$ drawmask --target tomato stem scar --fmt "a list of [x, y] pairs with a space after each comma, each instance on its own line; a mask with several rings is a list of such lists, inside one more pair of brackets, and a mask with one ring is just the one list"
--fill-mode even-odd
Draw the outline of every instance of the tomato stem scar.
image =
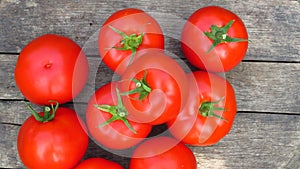
[[45, 66], [46, 69], [50, 68], [52, 65], [51, 63], [47, 63]]

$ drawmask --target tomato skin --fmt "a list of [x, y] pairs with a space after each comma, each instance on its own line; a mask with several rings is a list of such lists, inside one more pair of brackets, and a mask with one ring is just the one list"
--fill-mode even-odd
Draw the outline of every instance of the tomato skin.
[[[84, 155], [87, 149], [89, 140], [85, 128], [81, 125], [83, 125], [83, 121], [79, 118], [73, 110], [68, 108], [61, 107], [57, 109], [55, 118], [51, 121], [42, 123], [37, 121], [32, 115], [24, 122], [19, 131], [18, 136], [17, 145], [19, 156], [21, 160], [25, 166], [31, 169], [38, 169], [45, 168], [43, 169], [64, 168], [71, 168], [75, 166], [81, 159]], [[43, 115], [42, 111], [40, 114]]]
[[[120, 47], [120, 43], [122, 39], [122, 36], [112, 30], [109, 26], [111, 26], [119, 30], [129, 36], [133, 34], [139, 35], [144, 32], [143, 40], [136, 50], [137, 54], [142, 51], [151, 48], [160, 49], [164, 49], [164, 38], [163, 33], [159, 25], [155, 19], [148, 14], [143, 11], [139, 9], [131, 8], [127, 8], [118, 11], [112, 14], [105, 22], [101, 28], [99, 32], [98, 41], [98, 49], [101, 57], [106, 65], [111, 69], [116, 72], [120, 75], [124, 72], [129, 64], [130, 57], [132, 56], [132, 50], [119, 50], [112, 47]], [[135, 60], [137, 56], [135, 56], [133, 61]]]
[[122, 77], [121, 92], [124, 92], [132, 90], [136, 87], [136, 82], [129, 80], [133, 78], [141, 80], [146, 73], [145, 81], [152, 90], [144, 100], [137, 99], [139, 94], [135, 94], [125, 95], [123, 98], [125, 107], [130, 111], [129, 118], [135, 121], [143, 123], [147, 123], [153, 125], [157, 125], [162, 124], [168, 121], [177, 116], [180, 110], [183, 106], [188, 95], [188, 85], [185, 72], [176, 61], [172, 59], [168, 56], [160, 51], [151, 51], [140, 56], [133, 64], [131, 64], [125, 72]]
[[146, 137], [147, 137], [150, 132], [152, 128], [152, 125], [138, 123], [128, 120], [133, 129], [138, 133], [134, 134], [121, 120], [117, 120], [112, 122], [107, 125], [101, 127], [100, 125], [110, 119], [112, 115], [106, 112], [100, 110], [95, 107], [95, 105], [109, 105], [113, 106], [118, 104], [116, 91], [117, 83], [115, 82], [111, 82], [99, 88], [90, 99], [87, 106], [86, 115], [86, 123], [89, 131], [93, 139], [94, 139], [99, 143], [107, 148], [119, 150], [120, 149], [126, 149], [131, 147], [135, 145], [141, 141]]
[[113, 169], [124, 169], [121, 165], [115, 162], [107, 160], [103, 158], [98, 158], [94, 157], [96, 158], [90, 158], [83, 161], [77, 165], [74, 169], [98, 169], [102, 168]]
[[248, 41], [236, 42], [231, 42], [221, 43], [216, 46], [212, 51], [208, 52], [210, 47], [214, 42], [206, 36], [203, 32], [211, 32], [210, 28], [213, 24], [219, 27], [222, 27], [232, 20], [234, 20], [234, 22], [227, 32], [227, 36], [234, 38], [241, 38], [247, 40], [248, 38], [248, 34], [245, 26], [243, 22], [237, 15], [230, 11], [226, 9], [216, 6], [208, 6], [199, 9], [192, 14], [188, 19], [182, 31], [181, 42], [182, 50], [189, 62], [196, 67], [205, 70], [213, 72], [224, 72], [228, 71], [232, 69], [240, 63], [246, 54], [248, 46]]
[[88, 74], [88, 62], [84, 53], [82, 52], [80, 47], [75, 42], [68, 38], [63, 36], [52, 34], [45, 34], [33, 40], [23, 48], [18, 58], [15, 69], [15, 78], [16, 84], [25, 98], [33, 103], [41, 105], [49, 105], [49, 100], [54, 100], [62, 104], [68, 102], [78, 95], [87, 82]]
[[[225, 137], [232, 127], [237, 110], [236, 105], [236, 100], [234, 90], [230, 83], [225, 79], [215, 74], [202, 71], [194, 71], [196, 72], [189, 73], [188, 76], [190, 84], [190, 93], [187, 103], [184, 108], [179, 114], [176, 119], [168, 122], [167, 124], [172, 135], [186, 144], [197, 146], [206, 146], [210, 145], [215, 144]], [[225, 109], [225, 110], [214, 111], [214, 113], [225, 119], [221, 119], [216, 117], [208, 116], [204, 116], [199, 113], [199, 108], [203, 103], [214, 101], [220, 101], [212, 106], [221, 107]]]
[[193, 153], [188, 147], [183, 144], [172, 138], [166, 137], [155, 137], [140, 144], [135, 150], [130, 161], [129, 169], [142, 169], [140, 168], [147, 169], [196, 169], [197, 167], [196, 161], [195, 157]]

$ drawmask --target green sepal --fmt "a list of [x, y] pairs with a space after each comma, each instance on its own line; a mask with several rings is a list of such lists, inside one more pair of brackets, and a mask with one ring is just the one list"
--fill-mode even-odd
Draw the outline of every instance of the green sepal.
[[116, 87], [117, 99], [118, 97], [118, 102], [116, 106], [106, 105], [94, 105], [96, 108], [104, 112], [106, 112], [112, 115], [112, 117], [106, 121], [99, 125], [99, 127], [103, 127], [117, 120], [121, 120], [126, 126], [131, 131], [135, 134], [137, 134], [137, 133], [133, 127], [132, 127], [127, 119], [128, 112], [123, 104], [121, 96], [119, 91]]
[[33, 109], [31, 105], [25, 102], [25, 103], [27, 107], [31, 112], [34, 117], [37, 121], [45, 123], [46, 122], [48, 122], [54, 119], [56, 112], [59, 106], [59, 103], [56, 101], [51, 100], [51, 101], [48, 102], [54, 102], [56, 103], [54, 107], [53, 103], [50, 104], [50, 108], [49, 106], [45, 106], [44, 109], [44, 115], [42, 116], [37, 112]]
[[132, 52], [132, 54], [130, 58], [129, 64], [131, 64], [136, 53], [137, 49], [142, 43], [144, 35], [144, 33], [140, 33], [140, 35], [132, 34], [128, 36], [123, 32], [115, 28], [110, 25], [109, 24], [109, 29], [110, 27], [113, 31], [122, 36], [123, 39], [122, 39], [120, 43], [123, 46], [121, 47], [112, 47], [118, 50], [131, 50]]
[[224, 118], [216, 114], [215, 111], [225, 111], [225, 108], [221, 107], [217, 107], [213, 105], [220, 103], [218, 102], [220, 102], [225, 98], [223, 97], [217, 101], [213, 102], [204, 102], [199, 106], [198, 110], [201, 115], [205, 117], [213, 117], [218, 118], [227, 122], [228, 121]]
[[148, 97], [149, 94], [152, 90], [150, 86], [148, 85], [146, 81], [147, 71], [144, 71], [144, 73], [143, 78], [139, 80], [139, 79], [134, 78], [130, 79], [131, 81], [135, 82], [136, 86], [135, 88], [131, 90], [126, 92], [122, 92], [121, 95], [128, 95], [135, 94], [139, 94], [138, 100], [143, 100], [147, 97]]
[[243, 42], [248, 41], [247, 39], [239, 38], [233, 38], [227, 35], [227, 33], [230, 28], [234, 22], [234, 20], [230, 20], [224, 27], [219, 27], [215, 25], [211, 25], [210, 30], [212, 31], [210, 32], [204, 32], [205, 35], [212, 40], [213, 40], [213, 43], [208, 50], [207, 53], [211, 52], [217, 45], [221, 43], [234, 42]]

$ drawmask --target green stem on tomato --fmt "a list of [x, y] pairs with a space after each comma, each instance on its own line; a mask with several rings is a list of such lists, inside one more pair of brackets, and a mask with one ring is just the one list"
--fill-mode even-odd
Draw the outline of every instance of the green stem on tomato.
[[227, 121], [226, 119], [222, 117], [215, 113], [215, 111], [223, 111], [226, 109], [222, 107], [217, 107], [213, 105], [220, 103], [219, 102], [223, 100], [224, 97], [223, 96], [220, 100], [213, 102], [204, 102], [200, 105], [198, 110], [201, 115], [205, 117], [213, 117], [218, 118], [222, 120]]
[[56, 112], [59, 106], [59, 103], [56, 101], [50, 101], [48, 102], [55, 102], [56, 104], [54, 107], [53, 103], [51, 103], [51, 107], [47, 106], [44, 107], [44, 114], [43, 116], [41, 115], [32, 108], [32, 106], [31, 106], [27, 103], [25, 103], [27, 107], [31, 112], [34, 117], [37, 121], [45, 123], [46, 122], [48, 122], [54, 119]]
[[122, 36], [123, 39], [121, 40], [120, 44], [124, 46], [120, 47], [112, 47], [118, 50], [131, 50], [132, 52], [132, 54], [130, 58], [129, 64], [131, 64], [136, 53], [137, 49], [141, 44], [143, 40], [144, 34], [144, 33], [139, 34], [141, 35], [132, 34], [128, 36], [123, 32], [115, 28], [110, 25], [109, 24], [109, 28], [110, 28], [115, 32]]
[[212, 40], [213, 40], [213, 44], [210, 47], [207, 52], [208, 53], [214, 49], [217, 45], [221, 43], [234, 42], [243, 42], [248, 41], [247, 39], [239, 38], [234, 38], [230, 37], [227, 33], [230, 28], [234, 22], [234, 20], [230, 20], [224, 27], [219, 27], [215, 25], [211, 25], [210, 29], [212, 30], [209, 32], [204, 32], [205, 35]]
[[139, 95], [138, 100], [144, 100], [149, 94], [152, 90], [150, 86], [148, 85], [146, 81], [147, 71], [144, 71], [144, 73], [143, 78], [139, 80], [139, 79], [134, 78], [130, 79], [134, 82], [135, 82], [136, 87], [133, 89], [129, 91], [121, 93], [121, 95], [140, 94]]
[[126, 117], [127, 117], [128, 113], [124, 105], [123, 104], [121, 96], [119, 91], [116, 87], [117, 99], [118, 97], [118, 102], [116, 106], [106, 105], [95, 105], [96, 108], [104, 112], [106, 112], [112, 115], [112, 117], [106, 121], [99, 125], [99, 127], [103, 127], [117, 120], [121, 120], [129, 129], [130, 130], [135, 134], [137, 133], [133, 127], [130, 124]]

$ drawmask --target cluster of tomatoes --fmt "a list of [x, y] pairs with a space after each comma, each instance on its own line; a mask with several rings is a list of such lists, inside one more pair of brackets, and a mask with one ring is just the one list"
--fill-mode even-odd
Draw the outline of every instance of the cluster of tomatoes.
[[[226, 79], [212, 72], [225, 72], [230, 70], [240, 63], [247, 51], [248, 39], [246, 28], [241, 19], [231, 11], [215, 6], [208, 6], [195, 11], [188, 19], [182, 31], [181, 42], [183, 52], [190, 63], [201, 70], [186, 72], [179, 63], [164, 52], [164, 36], [160, 26], [153, 17], [141, 10], [130, 8], [121, 10], [114, 13], [108, 18], [99, 31], [98, 40], [98, 49], [103, 62], [118, 75], [119, 79], [108, 83], [98, 88], [90, 98], [86, 108], [85, 122], [73, 109], [58, 106], [74, 99], [83, 90], [88, 78], [88, 61], [81, 47], [67, 37], [51, 34], [44, 35], [37, 38], [24, 47], [19, 56], [15, 70], [15, 81], [25, 98], [34, 104], [46, 106], [43, 112], [37, 113], [28, 103], [27, 106], [33, 115], [26, 120], [21, 127], [18, 136], [18, 151], [21, 161], [29, 168], [114, 168], [119, 169], [123, 168], [120, 164], [101, 158], [92, 158], [81, 161], [88, 147], [89, 135], [100, 145], [106, 149], [119, 151], [131, 149], [129, 168], [134, 169], [149, 168], [196, 169], [197, 165], [194, 155], [187, 145], [196, 146], [208, 146], [216, 143], [224, 137], [230, 130], [236, 114], [236, 103], [234, 89]], [[168, 130], [164, 133], [149, 137], [153, 127], [164, 124]]]

